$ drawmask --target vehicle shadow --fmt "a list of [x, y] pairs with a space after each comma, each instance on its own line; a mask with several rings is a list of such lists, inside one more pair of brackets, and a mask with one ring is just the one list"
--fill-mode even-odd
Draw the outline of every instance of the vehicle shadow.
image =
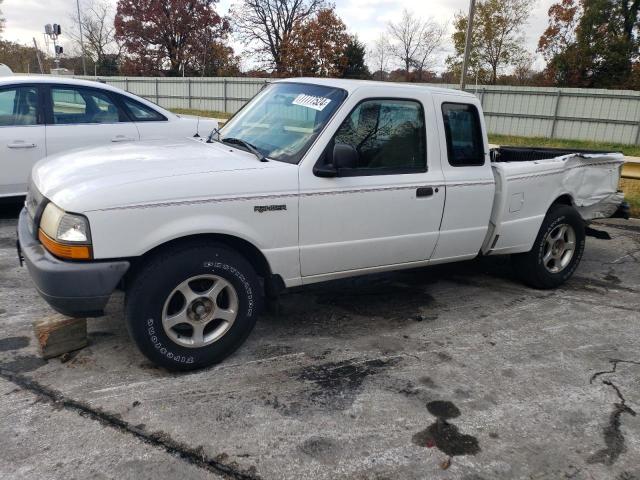
[[18, 217], [21, 210], [24, 205], [24, 197], [19, 197], [15, 198], [6, 199], [0, 198], [0, 220], [17, 220]]

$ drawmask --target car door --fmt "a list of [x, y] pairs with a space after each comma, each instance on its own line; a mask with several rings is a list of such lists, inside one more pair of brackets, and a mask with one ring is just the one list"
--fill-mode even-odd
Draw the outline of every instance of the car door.
[[0, 173], [0, 197], [17, 196], [26, 194], [28, 180], [32, 167], [37, 161], [46, 156], [45, 132], [41, 104], [40, 89], [37, 85], [19, 84], [0, 87]]
[[135, 141], [139, 140], [139, 134], [136, 126], [112, 97], [110, 92], [95, 88], [71, 85], [51, 85], [48, 90], [48, 110], [46, 131], [47, 135], [47, 152], [49, 156], [68, 150], [99, 145]]
[[[314, 169], [315, 175], [307, 171], [300, 175], [300, 256], [302, 281], [311, 281], [315, 275], [318, 280], [335, 273], [427, 261], [436, 246], [445, 196], [437, 142], [431, 140], [431, 127], [427, 128], [426, 121], [433, 122], [431, 104], [414, 98], [366, 98], [349, 107], [349, 112], [341, 123]], [[351, 168], [340, 169], [337, 178], [324, 178], [318, 175], [320, 165], [332, 165], [332, 156], [336, 145], [341, 149], [357, 153]]]

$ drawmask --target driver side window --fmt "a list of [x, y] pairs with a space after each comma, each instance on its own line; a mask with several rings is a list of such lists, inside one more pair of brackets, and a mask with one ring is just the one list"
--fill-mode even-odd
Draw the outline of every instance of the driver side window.
[[67, 87], [52, 87], [51, 92], [53, 115], [53, 124], [105, 124], [116, 123], [126, 120], [112, 100], [105, 94], [96, 90]]
[[365, 101], [359, 104], [344, 121], [334, 136], [334, 144], [347, 144], [357, 151], [356, 164], [350, 173], [358, 175], [384, 174], [426, 172], [426, 134], [424, 116], [422, 105], [418, 101], [394, 99], [377, 99]]

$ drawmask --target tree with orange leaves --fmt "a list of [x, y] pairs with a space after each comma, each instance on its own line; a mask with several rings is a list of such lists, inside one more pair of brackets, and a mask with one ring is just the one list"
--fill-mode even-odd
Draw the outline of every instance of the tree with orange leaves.
[[115, 21], [116, 40], [121, 41], [127, 56], [122, 64], [125, 71], [147, 74], [166, 72], [170, 75], [178, 75], [189, 70], [197, 70], [193, 62], [211, 55], [213, 45], [225, 40], [230, 29], [228, 20], [219, 15], [214, 7], [218, 0], [118, 0]]
[[284, 40], [282, 59], [286, 69], [285, 74], [289, 75], [310, 76], [338, 77], [342, 75], [347, 65], [347, 59], [345, 51], [351, 38], [347, 31], [346, 25], [342, 21], [335, 13], [333, 9], [321, 9], [312, 17], [295, 25], [289, 37]]

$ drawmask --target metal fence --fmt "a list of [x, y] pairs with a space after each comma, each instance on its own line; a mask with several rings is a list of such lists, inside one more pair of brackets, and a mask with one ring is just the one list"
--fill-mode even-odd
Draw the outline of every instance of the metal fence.
[[[640, 92], [591, 89], [569, 89], [496, 86], [469, 87], [468, 91], [476, 94], [482, 103], [489, 133], [533, 137], [542, 137], [633, 144], [640, 144]], [[178, 78], [104, 77], [103, 81], [148, 99], [166, 108], [176, 108], [223, 111], [233, 113], [258, 92], [271, 79], [257, 78], [202, 78], [196, 77]], [[452, 85], [432, 85], [434, 86], [456, 88]]]

